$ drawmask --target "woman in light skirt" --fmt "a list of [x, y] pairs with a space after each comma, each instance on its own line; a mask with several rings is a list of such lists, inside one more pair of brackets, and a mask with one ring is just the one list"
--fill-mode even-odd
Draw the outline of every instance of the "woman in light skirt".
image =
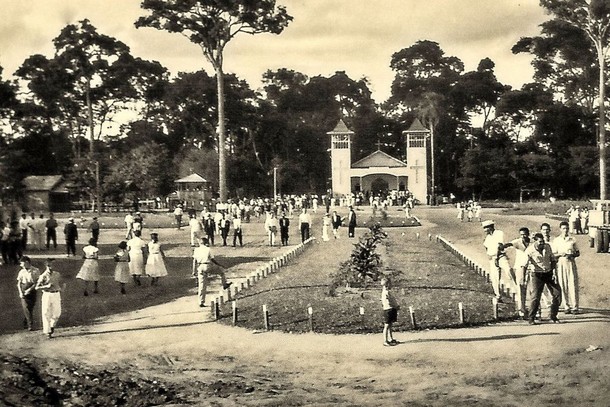
[[91, 238], [88, 245], [83, 248], [83, 254], [84, 262], [80, 270], [76, 276], [76, 278], [84, 281], [84, 296], [88, 296], [88, 286], [90, 281], [94, 282], [94, 289], [93, 293], [98, 293], [98, 282], [100, 278], [98, 260], [98, 254], [99, 250], [96, 246], [96, 239]]
[[165, 256], [158, 241], [158, 233], [151, 233], [151, 240], [148, 244], [148, 256], [146, 264], [145, 269], [146, 274], [152, 278], [151, 285], [157, 285], [159, 277], [163, 277], [168, 275], [168, 273], [164, 261]]
[[114, 259], [116, 263], [115, 272], [115, 276], [114, 278], [116, 282], [120, 283], [120, 290], [121, 294], [126, 294], [125, 288], [125, 284], [129, 282], [130, 278], [129, 261], [129, 253], [127, 249], [127, 241], [121, 241], [118, 246], [118, 250], [114, 256]]

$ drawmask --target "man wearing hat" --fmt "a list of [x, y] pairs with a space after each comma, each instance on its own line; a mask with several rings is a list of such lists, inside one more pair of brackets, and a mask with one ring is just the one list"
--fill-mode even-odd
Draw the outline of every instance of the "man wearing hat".
[[91, 239], [95, 240], [95, 244], [96, 246], [99, 239], [100, 227], [97, 216], [94, 216], [88, 228], [92, 236]]
[[64, 230], [65, 241], [66, 243], [67, 255], [69, 258], [70, 254], [75, 257], [76, 249], [76, 242], [78, 239], [78, 233], [76, 224], [74, 222], [74, 218], [70, 217], [67, 224], [65, 225]]
[[513, 271], [510, 267], [505, 250], [504, 241], [504, 235], [502, 231], [496, 230], [494, 221], [490, 220], [482, 221], [482, 226], [486, 233], [486, 236], [483, 244], [489, 259], [489, 273], [492, 286], [496, 299], [501, 300], [500, 284], [502, 273], [504, 271], [504, 276], [512, 281], [512, 288], [516, 286], [515, 276]]

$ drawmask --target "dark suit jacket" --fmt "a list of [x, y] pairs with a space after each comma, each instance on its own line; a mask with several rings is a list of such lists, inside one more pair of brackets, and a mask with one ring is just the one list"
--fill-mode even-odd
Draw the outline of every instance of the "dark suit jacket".
[[338, 228], [341, 226], [343, 219], [337, 213], [336, 217], [334, 214], [331, 218], [331, 222], [334, 229]]

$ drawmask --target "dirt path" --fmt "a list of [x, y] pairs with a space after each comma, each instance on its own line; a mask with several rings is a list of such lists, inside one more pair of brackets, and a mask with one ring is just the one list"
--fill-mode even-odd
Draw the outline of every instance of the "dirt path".
[[[7, 352], [19, 355], [29, 355], [49, 361], [67, 360], [94, 366], [119, 365], [124, 369], [193, 389], [188, 398], [195, 405], [419, 405], [456, 406], [587, 405], [606, 406], [610, 404], [610, 359], [607, 354], [610, 347], [609, 320], [602, 308], [607, 278], [601, 278], [594, 270], [601, 269], [602, 261], [585, 249], [581, 264], [593, 262], [595, 266], [583, 267], [583, 290], [583, 305], [597, 310], [570, 318], [560, 325], [545, 324], [533, 326], [518, 322], [468, 329], [422, 331], [396, 334], [403, 344], [389, 349], [381, 345], [381, 335], [352, 335], [340, 336], [313, 334], [293, 335], [274, 332], [259, 333], [208, 322], [188, 297], [163, 305], [108, 318], [92, 326], [60, 330], [58, 337], [52, 340], [22, 333], [0, 337], [0, 346]], [[478, 224], [454, 224], [453, 210], [422, 209], [417, 214], [424, 222], [431, 221], [422, 231], [442, 234], [478, 257], [483, 234]], [[515, 221], [498, 214], [493, 216], [507, 235], [516, 230]], [[316, 245], [321, 255], [336, 255], [336, 247]], [[228, 391], [209, 391], [211, 385], [220, 381]], [[591, 345], [599, 350], [584, 351]], [[533, 223], [540, 219], [527, 219]], [[595, 288], [588, 286], [593, 280]]]

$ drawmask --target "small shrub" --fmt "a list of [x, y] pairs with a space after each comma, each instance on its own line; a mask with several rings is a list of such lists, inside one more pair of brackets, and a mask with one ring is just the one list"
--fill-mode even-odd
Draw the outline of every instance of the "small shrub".
[[376, 252], [377, 245], [388, 236], [379, 224], [375, 224], [370, 227], [368, 232], [360, 238], [358, 243], [355, 244], [349, 259], [341, 264], [337, 273], [332, 275], [332, 282], [330, 286], [329, 295], [335, 296], [337, 288], [343, 285], [349, 287], [367, 288], [370, 283], [377, 281], [382, 273], [381, 268], [382, 261], [380, 254]]

